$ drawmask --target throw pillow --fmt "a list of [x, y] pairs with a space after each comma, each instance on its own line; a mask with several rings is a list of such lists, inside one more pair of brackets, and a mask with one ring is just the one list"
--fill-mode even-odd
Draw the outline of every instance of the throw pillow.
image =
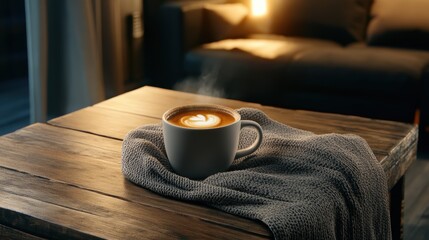
[[272, 31], [277, 34], [282, 34], [288, 36], [297, 36], [326, 39], [335, 41], [341, 44], [347, 44], [352, 42], [364, 40], [366, 25], [368, 21], [368, 13], [372, 0], [281, 0], [272, 0], [273, 17], [272, 24]]
[[400, 47], [424, 49], [429, 50], [429, 0], [376, 0], [371, 11], [373, 17], [370, 22], [368, 29], [368, 38], [367, 40], [369, 45], [376, 45]]
[[217, 41], [230, 38], [237, 38], [246, 35], [246, 20], [249, 12], [247, 7], [240, 3], [227, 3], [225, 4], [209, 4], [205, 5], [204, 10], [204, 21], [206, 42], [210, 42]]

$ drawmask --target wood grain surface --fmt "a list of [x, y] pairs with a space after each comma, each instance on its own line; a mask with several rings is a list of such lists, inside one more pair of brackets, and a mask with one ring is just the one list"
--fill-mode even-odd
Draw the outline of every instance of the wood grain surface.
[[[36, 124], [0, 138], [0, 146], [2, 150], [0, 165], [0, 216], [3, 216], [3, 210], [25, 213], [30, 219], [21, 222], [19, 217], [13, 223], [12, 227], [41, 236], [43, 232], [36, 232], [42, 226], [55, 231], [44, 237], [53, 236], [64, 237], [71, 234], [80, 238], [88, 238], [88, 236], [96, 236], [101, 238], [116, 239], [133, 237], [127, 234], [134, 234], [136, 238], [145, 238], [155, 239], [155, 236], [168, 236], [176, 239], [182, 236], [193, 239], [216, 239], [216, 233], [221, 231], [225, 238], [230, 239], [234, 236], [241, 238], [257, 239], [270, 236], [270, 232], [263, 225], [209, 208], [165, 198], [133, 184], [125, 179], [121, 172], [121, 141], [44, 124]], [[77, 232], [52, 226], [52, 222], [60, 226], [67, 226]], [[210, 229], [199, 233], [192, 232], [193, 228]], [[39, 226], [28, 226], [27, 221], [42, 224]], [[6, 225], [10, 224], [6, 216], [0, 223]], [[156, 232], [165, 227], [162, 233]], [[116, 228], [109, 228], [113, 223]], [[137, 225], [132, 227], [127, 225]]]
[[35, 237], [55, 239], [248, 239], [271, 238], [271, 234], [265, 225], [259, 222], [234, 216], [202, 205], [179, 201], [161, 196], [127, 181], [121, 173], [121, 152], [122, 140], [128, 131], [146, 124], [159, 124], [162, 114], [169, 108], [180, 105], [198, 103], [211, 103], [229, 106], [234, 108], [249, 107], [260, 109], [277, 121], [318, 134], [333, 133], [357, 134], [365, 139], [382, 165], [388, 177], [389, 187], [393, 187], [415, 158], [417, 143], [417, 128], [413, 125], [341, 115], [282, 109], [257, 104], [177, 92], [151, 87], [144, 87], [125, 94], [52, 120], [45, 124], [41, 123], [32, 125], [0, 138], [0, 238], [39, 239]]
[[257, 107], [262, 105], [259, 104], [227, 99], [218, 98], [182, 92], [180, 92], [147, 86], [146, 86], [107, 100], [95, 105], [96, 107], [100, 107], [112, 109], [119, 111], [160, 118], [165, 111], [173, 107], [190, 104], [215, 104], [227, 106], [233, 108], [238, 108], [246, 106], [249, 107]]
[[309, 111], [284, 109], [227, 99], [217, 98], [150, 87], [144, 87], [113, 98], [95, 105], [50, 121], [50, 124], [122, 140], [127, 133], [134, 128], [147, 124], [155, 124], [160, 123], [162, 115], [165, 111], [173, 107], [187, 104], [204, 103], [212, 103], [236, 108], [249, 107], [260, 109], [273, 119], [293, 127], [313, 132], [317, 134], [335, 133], [348, 134], [355, 134], [365, 139], [384, 168], [388, 178], [389, 189], [391, 188], [405, 172], [416, 157], [417, 141], [418, 137], [417, 126], [398, 122], [378, 120], [346, 115], [323, 113]]

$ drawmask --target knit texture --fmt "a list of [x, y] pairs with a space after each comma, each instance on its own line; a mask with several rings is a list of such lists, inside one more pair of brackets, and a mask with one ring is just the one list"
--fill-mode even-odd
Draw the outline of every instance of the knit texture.
[[[355, 135], [329, 134], [320, 135], [290, 127], [270, 119], [262, 112], [255, 109], [243, 108], [238, 110], [242, 118], [258, 122], [263, 129], [264, 135], [260, 148], [252, 154], [234, 161], [233, 165], [227, 171], [215, 174], [203, 180], [191, 180], [176, 174], [169, 165], [163, 142], [162, 128], [160, 124], [143, 126], [128, 133], [124, 140], [122, 148], [122, 171], [125, 177], [131, 181], [159, 194], [177, 199], [202, 203], [229, 213], [248, 218], [260, 220], [268, 226], [276, 239], [391, 239], [387, 182], [383, 170], [365, 140]], [[241, 131], [240, 148], [247, 146], [253, 142], [256, 137], [254, 130], [245, 128]]]

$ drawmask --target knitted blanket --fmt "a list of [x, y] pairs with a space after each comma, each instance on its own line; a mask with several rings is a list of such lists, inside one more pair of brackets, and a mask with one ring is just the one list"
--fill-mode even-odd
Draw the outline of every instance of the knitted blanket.
[[[354, 135], [327, 134], [320, 135], [290, 127], [272, 120], [259, 110], [247, 108], [237, 110], [244, 119], [254, 120], [260, 124], [264, 132], [263, 142], [258, 150], [252, 154], [234, 161], [233, 165], [227, 171], [215, 174], [203, 180], [191, 180], [174, 173], [168, 162], [164, 146], [161, 125], [146, 125], [129, 132], [123, 141], [122, 156], [122, 172], [127, 179], [159, 194], [181, 200], [202, 202], [210, 206], [235, 215], [262, 221], [269, 227], [276, 239], [391, 239], [390, 222], [388, 207], [388, 190], [384, 172], [364, 139]], [[240, 148], [247, 146], [254, 141], [256, 134], [252, 129], [244, 128], [240, 138]]]

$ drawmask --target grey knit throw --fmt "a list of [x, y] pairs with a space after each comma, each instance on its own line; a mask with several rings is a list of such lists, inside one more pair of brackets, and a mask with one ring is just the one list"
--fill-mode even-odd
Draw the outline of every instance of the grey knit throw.
[[[122, 153], [122, 170], [125, 177], [131, 181], [159, 194], [177, 199], [202, 203], [235, 215], [262, 221], [269, 227], [276, 239], [391, 239], [390, 222], [388, 207], [388, 191], [384, 172], [364, 139], [354, 135], [327, 134], [320, 135], [290, 127], [270, 119], [262, 112], [255, 109], [243, 108], [238, 110], [243, 119], [255, 120], [263, 127], [264, 139], [259, 149], [251, 155], [236, 160], [228, 171], [215, 174], [203, 180], [192, 180], [175, 174], [169, 165], [164, 146], [161, 125], [146, 125], [131, 131], [124, 139]], [[240, 147], [246, 146], [254, 140], [256, 135], [252, 130], [244, 128], [240, 140]]]

